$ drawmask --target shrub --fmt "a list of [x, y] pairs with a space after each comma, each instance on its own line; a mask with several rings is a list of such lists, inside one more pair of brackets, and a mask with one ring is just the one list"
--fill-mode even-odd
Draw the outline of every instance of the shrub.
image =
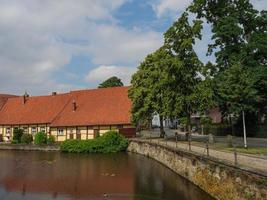
[[54, 144], [55, 142], [55, 137], [53, 135], [49, 135], [49, 137], [48, 137], [46, 142], [47, 142], [48, 145]]
[[14, 140], [14, 138], [11, 142], [11, 144], [19, 144], [19, 141], [18, 140]]
[[11, 140], [16, 141], [13, 143], [18, 144], [16, 143], [21, 143], [21, 138], [23, 134], [23, 130], [21, 129], [14, 129], [13, 134], [13, 139]]
[[46, 144], [47, 140], [47, 138], [46, 134], [42, 131], [40, 132], [38, 132], [35, 136], [34, 140], [34, 144], [38, 145], [45, 144]]
[[127, 149], [128, 145], [128, 140], [118, 133], [118, 132], [114, 131], [110, 131], [99, 137], [92, 140], [67, 140], [61, 143], [60, 149], [64, 152], [83, 153], [113, 153], [117, 152], [124, 151]]
[[24, 133], [21, 138], [21, 143], [28, 144], [30, 144], [33, 140], [33, 138], [31, 134], [28, 134]]

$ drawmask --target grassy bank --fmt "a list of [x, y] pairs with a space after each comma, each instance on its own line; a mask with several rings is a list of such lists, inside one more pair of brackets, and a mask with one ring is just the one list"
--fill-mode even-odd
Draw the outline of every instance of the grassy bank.
[[60, 148], [61, 152], [80, 153], [113, 153], [117, 152], [124, 151], [127, 149], [128, 145], [128, 140], [118, 133], [118, 132], [114, 131], [110, 131], [99, 137], [95, 139], [89, 140], [67, 140], [61, 143]]

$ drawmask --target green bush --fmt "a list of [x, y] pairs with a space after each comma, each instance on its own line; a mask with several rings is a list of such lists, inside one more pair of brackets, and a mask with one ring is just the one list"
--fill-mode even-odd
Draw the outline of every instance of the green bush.
[[46, 134], [42, 131], [40, 132], [38, 132], [35, 136], [34, 140], [34, 144], [39, 145], [46, 144], [47, 140], [47, 138]]
[[33, 139], [33, 138], [31, 134], [26, 134], [25, 132], [21, 137], [21, 143], [26, 144], [28, 144], [32, 143]]
[[117, 152], [124, 151], [127, 149], [128, 145], [128, 140], [118, 133], [118, 132], [114, 131], [110, 131], [99, 137], [92, 140], [67, 140], [61, 143], [60, 148], [62, 152], [83, 153], [113, 153]]
[[212, 134], [218, 136], [222, 136], [231, 135], [232, 133], [232, 129], [230, 125], [224, 124], [207, 124], [209, 125], [204, 125], [204, 133], [207, 134]]
[[14, 138], [11, 142], [11, 144], [19, 144], [19, 141], [18, 140], [14, 140]]
[[46, 142], [48, 145], [51, 145], [55, 143], [55, 137], [53, 135], [49, 135]]
[[11, 140], [13, 140], [15, 144], [20, 143], [21, 143], [21, 138], [23, 134], [23, 130], [21, 129], [14, 129], [13, 134], [13, 139]]

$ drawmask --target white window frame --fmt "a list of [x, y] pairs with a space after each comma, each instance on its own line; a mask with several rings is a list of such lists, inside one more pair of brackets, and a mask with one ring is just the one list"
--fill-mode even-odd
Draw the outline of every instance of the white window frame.
[[[37, 133], [37, 127], [31, 127], [31, 132], [33, 135]], [[34, 130], [36, 131], [33, 131]]]
[[58, 128], [57, 131], [57, 135], [60, 136], [64, 136], [64, 129], [62, 128]]
[[23, 133], [28, 134], [29, 133], [29, 129], [30, 128], [26, 127], [21, 128], [23, 129]]
[[46, 132], [46, 128], [43, 126], [41, 126], [40, 129], [41, 132]]

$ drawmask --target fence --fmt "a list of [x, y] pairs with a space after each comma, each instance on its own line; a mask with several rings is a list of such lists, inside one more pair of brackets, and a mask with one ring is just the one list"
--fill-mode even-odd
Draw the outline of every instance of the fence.
[[[256, 140], [252, 140], [248, 144], [253, 146], [252, 150], [251, 148], [247, 149], [242, 148], [242, 138], [237, 138], [230, 136], [224, 137], [208, 135], [202, 135], [192, 134], [190, 138], [186, 133], [179, 133], [172, 130], [168, 130], [171, 131], [167, 133], [165, 138], [159, 138], [159, 131], [142, 131], [138, 138], [147, 142], [154, 143], [172, 148], [179, 150], [188, 151], [195, 153], [202, 156], [208, 157], [215, 158], [239, 167], [246, 167], [258, 170], [260, 172], [267, 174], [267, 141], [263, 140], [262, 142], [258, 142], [263, 139]], [[257, 154], [258, 153], [253, 151], [259, 147], [260, 147], [259, 151], [263, 151], [263, 155]], [[249, 154], [246, 152], [253, 153], [255, 154]]]

